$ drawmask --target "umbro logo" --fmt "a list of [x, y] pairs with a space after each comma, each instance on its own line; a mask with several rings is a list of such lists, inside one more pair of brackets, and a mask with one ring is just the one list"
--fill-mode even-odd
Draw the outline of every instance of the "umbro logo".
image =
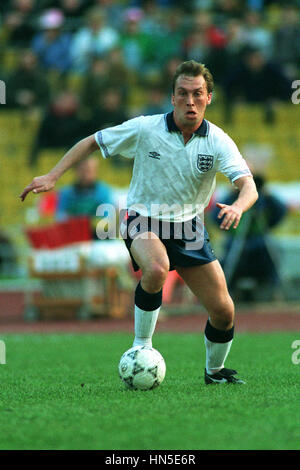
[[160, 154], [155, 151], [151, 151], [150, 153], [149, 151], [148, 157], [160, 160]]

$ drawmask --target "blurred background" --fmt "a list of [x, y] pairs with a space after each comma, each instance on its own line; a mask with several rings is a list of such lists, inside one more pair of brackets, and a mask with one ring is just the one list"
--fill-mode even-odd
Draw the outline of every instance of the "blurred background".
[[[133, 293], [138, 277], [133, 274], [125, 246], [121, 240], [98, 240], [95, 229], [108, 221], [96, 214], [96, 208], [101, 202], [123, 207], [131, 175], [132, 162], [121, 157], [109, 160], [93, 157], [62, 177], [54, 191], [35, 197], [30, 195], [22, 205], [18, 196], [33, 177], [47, 173], [69, 148], [79, 140], [105, 127], [116, 125], [133, 116], [169, 112], [172, 76], [178, 64], [184, 60], [193, 59], [205, 63], [212, 71], [215, 81], [213, 100], [206, 117], [227, 132], [234, 140], [253, 171], [260, 194], [259, 202], [244, 216], [238, 231], [225, 234], [219, 229], [215, 201], [226, 202], [235, 197], [232, 186], [222, 175], [218, 176], [217, 189], [206, 212], [206, 224], [215, 250], [224, 268], [230, 289], [240, 307], [269, 304], [271, 310], [278, 305], [297, 307], [300, 302], [300, 138], [299, 127], [300, 109], [295, 81], [300, 80], [300, 1], [248, 0], [0, 0], [0, 78], [1, 82], [0, 127], [0, 317], [1, 321], [105, 317], [123, 318], [132, 315]], [[183, 285], [180, 278], [174, 272], [169, 275], [164, 291], [164, 308], [167, 315], [183, 314], [201, 308]]]

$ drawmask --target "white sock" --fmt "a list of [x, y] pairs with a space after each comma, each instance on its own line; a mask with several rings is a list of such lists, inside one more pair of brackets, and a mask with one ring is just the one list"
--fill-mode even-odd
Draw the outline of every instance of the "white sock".
[[204, 335], [204, 339], [206, 350], [206, 370], [208, 374], [213, 374], [219, 371], [224, 367], [224, 363], [229, 353], [231, 346], [233, 340], [223, 343], [219, 343], [213, 342], [209, 340]]
[[152, 347], [152, 338], [155, 328], [160, 308], [160, 307], [155, 310], [151, 311], [146, 311], [141, 309], [135, 305], [134, 317], [135, 335], [133, 346], [147, 346]]

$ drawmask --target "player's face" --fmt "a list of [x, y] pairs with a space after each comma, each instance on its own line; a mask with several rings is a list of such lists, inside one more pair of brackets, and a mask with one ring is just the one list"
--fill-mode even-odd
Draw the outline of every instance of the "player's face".
[[211, 102], [212, 94], [207, 92], [207, 86], [204, 77], [200, 75], [196, 77], [183, 75], [180, 75], [177, 80], [174, 92], [172, 96], [172, 103], [174, 107], [174, 118], [176, 123], [179, 128], [198, 128], [203, 119], [206, 108]]

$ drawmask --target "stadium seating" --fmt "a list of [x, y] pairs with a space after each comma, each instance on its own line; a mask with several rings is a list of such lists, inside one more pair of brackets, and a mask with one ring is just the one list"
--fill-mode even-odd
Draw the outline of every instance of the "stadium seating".
[[235, 141], [241, 150], [246, 144], [253, 143], [268, 144], [274, 149], [274, 157], [271, 161], [271, 166], [267, 169], [268, 181], [293, 181], [297, 179], [295, 172], [298, 165], [298, 150], [300, 142], [300, 137], [296, 130], [296, 124], [299, 120], [300, 114], [300, 109], [297, 105], [289, 104], [284, 105], [279, 105], [276, 114], [276, 122], [272, 125], [268, 125], [263, 122], [263, 113], [261, 108], [256, 106], [249, 106], [241, 105], [237, 107], [234, 120], [234, 124], [227, 125], [222, 122], [222, 116], [219, 108], [213, 108], [208, 110], [207, 115], [209, 119], [223, 127]]

